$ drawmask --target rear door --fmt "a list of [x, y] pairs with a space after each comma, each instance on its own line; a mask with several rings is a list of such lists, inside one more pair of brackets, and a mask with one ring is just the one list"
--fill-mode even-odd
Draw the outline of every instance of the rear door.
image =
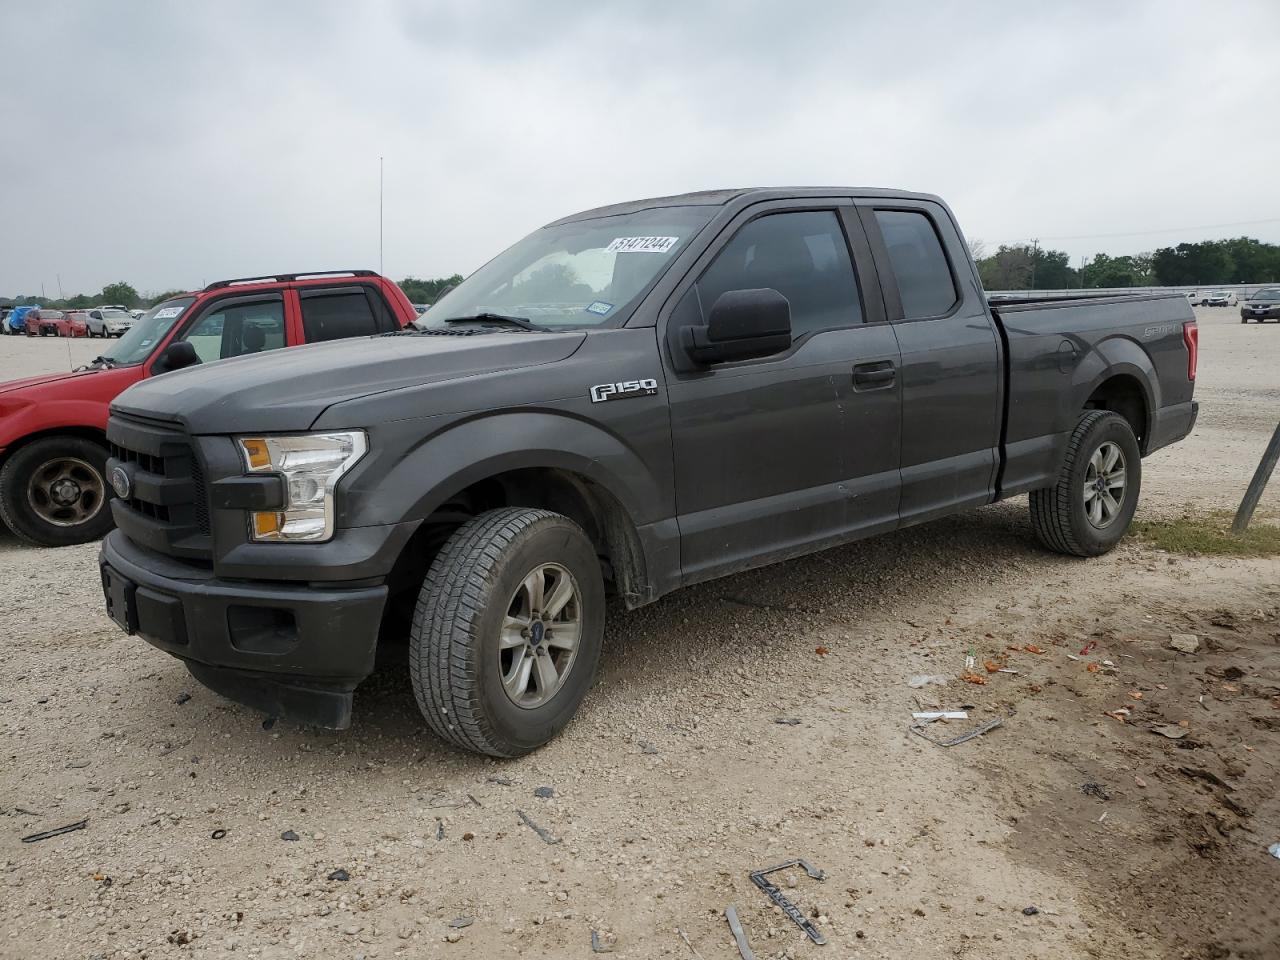
[[[897, 379], [898, 351], [893, 329], [885, 318], [864, 234], [849, 200], [770, 202], [744, 210], [713, 242], [670, 301], [676, 305], [666, 322], [667, 373], [683, 572], [686, 584], [813, 549], [865, 532], [891, 528], [897, 523], [899, 399]], [[787, 352], [759, 359], [694, 368], [681, 364], [672, 327], [704, 323], [717, 297], [731, 289], [777, 289], [791, 304], [793, 343]]]
[[901, 350], [902, 411], [900, 520], [905, 525], [992, 500], [996, 478], [1003, 383], [997, 337], [984, 297], [960, 253], [966, 248], [945, 207], [927, 200], [860, 200], [858, 209], [874, 253], [887, 313], [894, 325]]

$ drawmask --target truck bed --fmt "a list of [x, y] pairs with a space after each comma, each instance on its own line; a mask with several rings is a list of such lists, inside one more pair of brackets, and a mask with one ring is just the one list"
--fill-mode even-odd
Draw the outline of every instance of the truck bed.
[[1019, 298], [990, 303], [1004, 344], [1006, 379], [1006, 412], [1002, 444], [1004, 455], [997, 495], [1003, 497], [1049, 485], [1060, 466], [1069, 434], [1082, 408], [1095, 397], [1119, 398], [1138, 435], [1144, 456], [1186, 434], [1195, 415], [1184, 327], [1195, 315], [1185, 297], [1174, 293], [1125, 296]]

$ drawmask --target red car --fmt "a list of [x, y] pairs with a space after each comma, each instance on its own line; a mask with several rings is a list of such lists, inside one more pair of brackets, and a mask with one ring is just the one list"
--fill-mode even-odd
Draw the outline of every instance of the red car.
[[17, 536], [36, 545], [58, 546], [84, 542], [103, 536], [112, 526], [105, 466], [108, 454], [105, 432], [110, 402], [131, 384], [191, 362], [208, 362], [287, 346], [396, 331], [418, 316], [399, 286], [371, 271], [358, 270], [327, 273], [292, 274], [216, 282], [200, 291], [166, 300], [150, 310], [91, 364], [69, 373], [47, 374], [0, 384], [0, 517]]
[[27, 336], [60, 336], [83, 337], [88, 336], [87, 316], [81, 311], [65, 312], [53, 309], [41, 309], [28, 315], [25, 330]]

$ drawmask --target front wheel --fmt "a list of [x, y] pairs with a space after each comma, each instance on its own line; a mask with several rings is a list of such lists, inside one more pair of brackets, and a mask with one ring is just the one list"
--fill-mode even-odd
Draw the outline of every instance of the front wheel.
[[1081, 416], [1068, 442], [1066, 455], [1056, 484], [1052, 487], [1034, 491], [1030, 494], [1030, 513], [1035, 534], [1041, 545], [1055, 552], [1084, 557], [1098, 556], [1111, 550], [1125, 534], [1135, 512], [1141, 486], [1141, 458], [1137, 440], [1128, 421], [1112, 411], [1090, 410]]
[[410, 635], [410, 674], [418, 705], [433, 731], [453, 745], [497, 757], [519, 757], [547, 743], [568, 724], [590, 687], [600, 655], [604, 622], [604, 585], [599, 561], [593, 544], [578, 525], [566, 517], [540, 509], [506, 508], [487, 512], [462, 525], [444, 545], [433, 562], [420, 591]]
[[0, 517], [17, 536], [30, 543], [42, 546], [64, 546], [87, 542], [101, 537], [113, 526], [104, 471], [108, 453], [103, 446], [85, 438], [69, 436], [54, 436], [35, 441], [20, 448], [9, 457], [0, 473]]

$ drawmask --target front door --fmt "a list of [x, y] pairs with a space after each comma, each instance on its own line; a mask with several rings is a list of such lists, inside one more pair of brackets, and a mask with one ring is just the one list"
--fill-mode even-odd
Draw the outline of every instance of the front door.
[[792, 348], [775, 356], [690, 370], [676, 361], [667, 372], [683, 577], [690, 583], [801, 553], [862, 533], [892, 528], [897, 522], [899, 431], [898, 347], [874, 282], [861, 284], [854, 263], [870, 262], [865, 237], [848, 201], [763, 204], [741, 215], [696, 265], [668, 323], [703, 323], [719, 295], [730, 290], [773, 288], [791, 303]]

